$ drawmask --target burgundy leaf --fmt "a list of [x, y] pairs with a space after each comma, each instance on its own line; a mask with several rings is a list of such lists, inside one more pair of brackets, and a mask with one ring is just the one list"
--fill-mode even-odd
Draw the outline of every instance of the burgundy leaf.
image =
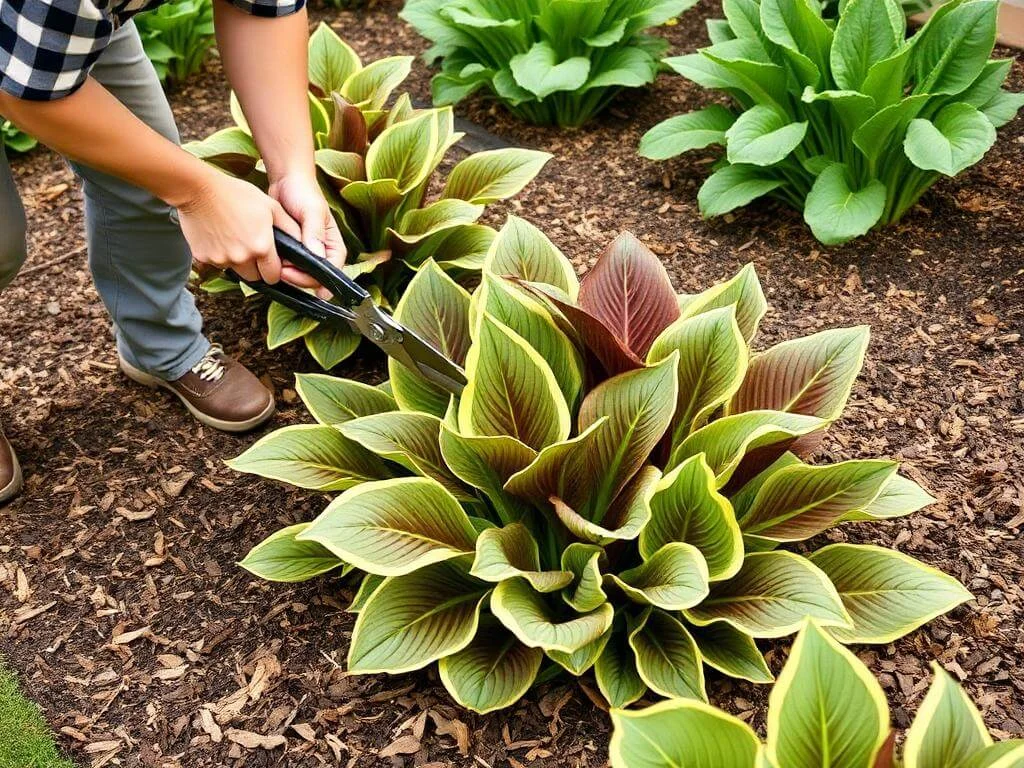
[[576, 332], [584, 345], [598, 360], [609, 376], [644, 367], [644, 361], [620, 341], [613, 330], [598, 318], [586, 311], [545, 290], [543, 285], [516, 280], [518, 284], [558, 309]]
[[667, 274], [659, 259], [631, 233], [623, 232], [608, 248], [582, 281], [579, 296], [579, 307], [611, 329], [619, 341], [637, 357], [644, 358], [656, 337], [680, 316], [678, 300]]
[[894, 752], [896, 735], [895, 731], [891, 731], [886, 741], [879, 752], [875, 763], [874, 768], [894, 768], [895, 764]]
[[368, 142], [368, 133], [366, 121], [360, 109], [347, 101], [339, 94], [335, 92], [331, 94], [334, 104], [334, 114], [327, 141], [327, 147], [344, 152], [352, 152], [362, 155], [366, 154]]

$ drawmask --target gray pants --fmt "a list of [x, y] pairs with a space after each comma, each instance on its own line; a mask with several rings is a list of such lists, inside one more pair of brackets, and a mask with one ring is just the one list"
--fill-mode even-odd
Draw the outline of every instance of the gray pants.
[[[166, 380], [178, 379], [203, 358], [210, 345], [202, 334], [202, 321], [187, 285], [192, 256], [180, 231], [169, 219], [170, 207], [147, 192], [74, 162], [70, 165], [83, 181], [89, 261], [96, 287], [115, 325], [119, 353], [135, 367]], [[115, 32], [110, 44], [94, 66], [91, 74], [138, 117], [170, 140], [180, 141], [169, 105], [154, 71], [144, 53], [135, 26], [130, 22]], [[25, 214], [0, 142], [0, 292], [15, 278], [26, 257]]]

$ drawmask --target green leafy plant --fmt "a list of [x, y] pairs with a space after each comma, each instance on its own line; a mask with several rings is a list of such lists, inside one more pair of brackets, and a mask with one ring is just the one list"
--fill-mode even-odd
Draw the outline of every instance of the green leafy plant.
[[38, 145], [38, 141], [18, 128], [10, 120], [0, 120], [0, 136], [5, 147], [10, 148], [13, 152], [22, 153], [27, 152], [34, 148]]
[[210, 51], [215, 46], [213, 7], [213, 0], [175, 0], [134, 17], [147, 56], [153, 64], [160, 79], [181, 82], [200, 70]]
[[[357, 54], [323, 23], [309, 42], [309, 103], [317, 150], [316, 159], [320, 181], [350, 253], [346, 273], [358, 280], [385, 306], [393, 306], [416, 271], [429, 259], [458, 276], [476, 276], [495, 234], [492, 228], [476, 223], [488, 204], [514, 196], [527, 186], [550, 158], [548, 153], [516, 148], [478, 152], [455, 164], [436, 198], [427, 199], [439, 165], [463, 134], [454, 131], [452, 108], [414, 109], [407, 93], [397, 98], [391, 108], [385, 107], [392, 94], [409, 74], [413, 57], [389, 57], [363, 65]], [[324, 327], [275, 303], [268, 313], [268, 347], [274, 348], [303, 337], [310, 352], [323, 368], [330, 369], [351, 355], [361, 341], [357, 334]], [[236, 124], [186, 148], [231, 174], [267, 188], [266, 174], [238, 102], [232, 96], [232, 111]], [[237, 284], [218, 278], [205, 284], [210, 291], [238, 290]]]
[[1013, 60], [990, 60], [996, 33], [997, 0], [953, 0], [939, 8], [927, 23], [908, 41], [904, 14], [896, 0], [849, 0], [835, 25], [823, 20], [816, 0], [724, 0], [725, 19], [708, 23], [713, 45], [696, 53], [665, 60], [675, 71], [702, 86], [723, 91], [733, 99], [731, 108], [717, 104], [661, 122], [643, 137], [640, 153], [650, 159], [664, 159], [712, 145], [725, 146], [725, 155], [697, 194], [700, 211], [707, 217], [722, 215], [767, 194], [800, 209], [816, 238], [826, 244], [839, 244], [864, 234], [875, 226], [896, 223], [939, 178], [955, 176], [979, 161], [996, 140], [996, 129], [1011, 120], [1024, 101], [1024, 95], [1001, 89]]
[[788, 660], [769, 698], [767, 745], [762, 745], [752, 729], [743, 721], [700, 702], [678, 700], [662, 702], [642, 711], [613, 710], [614, 729], [611, 745], [612, 768], [820, 768], [824, 766], [856, 768], [1018, 768], [1024, 764], [1024, 739], [994, 743], [976, 707], [945, 671], [935, 663], [933, 682], [906, 734], [901, 762], [895, 759], [895, 733], [891, 731], [889, 711], [883, 690], [867, 668], [817, 624], [809, 620], [798, 636]]
[[466, 366], [469, 384], [459, 400], [393, 362], [385, 389], [320, 375], [299, 377], [297, 389], [318, 425], [286, 427], [266, 437], [231, 463], [234, 468], [316, 490], [342, 492], [316, 520], [290, 527], [257, 546], [241, 564], [264, 579], [294, 581], [344, 567], [366, 572], [352, 610], [359, 613], [347, 661], [351, 673], [405, 672], [439, 662], [440, 677], [456, 701], [481, 713], [510, 705], [533, 684], [545, 659], [577, 676], [594, 669], [598, 686], [611, 705], [624, 706], [651, 691], [662, 696], [705, 699], [704, 664], [736, 677], [764, 683], [773, 678], [755, 641], [792, 634], [809, 614], [849, 643], [888, 643], [971, 597], [956, 580], [893, 550], [837, 543], [803, 556], [776, 547], [810, 538], [842, 522], [886, 519], [912, 513], [933, 500], [890, 461], [857, 460], [818, 466], [798, 459], [842, 411], [867, 348], [866, 328], [837, 329], [782, 343], [756, 355], [748, 350], [767, 305], [752, 267], [700, 294], [677, 296], [659, 259], [628, 233], [617, 238], [580, 285], [569, 261], [533, 226], [511, 217], [488, 252], [480, 287], [471, 296], [430, 261], [415, 276], [395, 316]]
[[407, 0], [401, 16], [434, 44], [425, 55], [428, 64], [442, 58], [442, 70], [431, 82], [435, 104], [454, 104], [480, 89], [485, 89], [519, 118], [538, 124], [578, 127], [603, 110], [622, 88], [643, 86], [653, 81], [659, 69], [659, 59], [667, 48], [667, 41], [642, 32], [670, 20], [694, 4], [695, 0], [514, 0]]

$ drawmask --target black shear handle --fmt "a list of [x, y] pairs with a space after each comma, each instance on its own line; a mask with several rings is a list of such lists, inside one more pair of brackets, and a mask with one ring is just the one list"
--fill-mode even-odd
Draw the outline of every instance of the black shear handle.
[[273, 230], [277, 253], [280, 258], [305, 272], [330, 291], [343, 306], [351, 308], [357, 306], [370, 297], [368, 292], [345, 274], [341, 269], [325, 259], [316, 255], [297, 240], [275, 226]]

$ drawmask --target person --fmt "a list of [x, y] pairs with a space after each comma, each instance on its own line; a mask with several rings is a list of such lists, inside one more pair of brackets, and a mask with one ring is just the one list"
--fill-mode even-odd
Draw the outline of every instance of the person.
[[[308, 22], [303, 0], [214, 0], [215, 29], [224, 71], [238, 97], [266, 166], [269, 193], [222, 173], [182, 150], [170, 107], [131, 18], [165, 0], [0, 0], [0, 114], [66, 157], [83, 183], [89, 265], [98, 291], [113, 321], [121, 371], [138, 383], [170, 390], [203, 425], [237, 433], [259, 427], [274, 415], [274, 398], [254, 375], [202, 335], [202, 319], [186, 286], [192, 261], [231, 269], [245, 278], [316, 288], [309, 276], [280, 260], [274, 247], [272, 226], [277, 226], [335, 264], [344, 264], [345, 246], [316, 180], [307, 91]], [[0, 146], [0, 290], [9, 285], [26, 259], [26, 220], [8, 163]], [[0, 505], [19, 493], [23, 478], [13, 449], [0, 428]], [[175, 209], [180, 226], [171, 219]]]

